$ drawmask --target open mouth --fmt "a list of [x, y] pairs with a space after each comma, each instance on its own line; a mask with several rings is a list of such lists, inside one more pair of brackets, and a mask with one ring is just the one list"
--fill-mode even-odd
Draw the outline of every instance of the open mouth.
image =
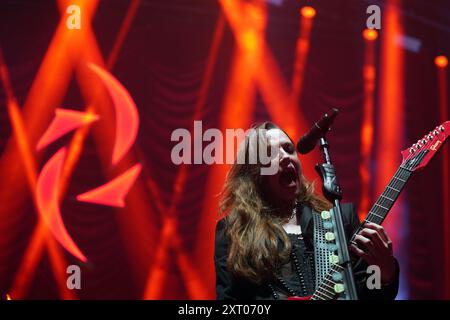
[[289, 165], [289, 166], [282, 170], [279, 176], [279, 181], [281, 186], [284, 187], [289, 188], [298, 186], [297, 185], [298, 177], [297, 172], [292, 164]]

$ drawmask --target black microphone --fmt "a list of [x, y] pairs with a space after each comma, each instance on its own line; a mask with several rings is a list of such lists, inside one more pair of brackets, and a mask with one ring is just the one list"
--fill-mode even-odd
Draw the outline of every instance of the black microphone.
[[297, 144], [297, 149], [300, 154], [307, 154], [315, 148], [317, 141], [321, 138], [329, 131], [332, 124], [339, 111], [337, 108], [333, 108], [330, 115], [326, 114], [317, 122], [314, 125], [308, 132], [301, 137]]

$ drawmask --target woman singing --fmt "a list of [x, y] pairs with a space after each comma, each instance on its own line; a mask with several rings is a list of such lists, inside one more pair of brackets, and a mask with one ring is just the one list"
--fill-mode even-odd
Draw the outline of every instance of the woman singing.
[[[223, 189], [219, 212], [225, 216], [217, 223], [215, 247], [216, 287], [217, 299], [285, 299], [291, 296], [309, 296], [316, 290], [315, 277], [315, 249], [313, 216], [330, 209], [332, 205], [325, 199], [315, 194], [311, 183], [306, 180], [302, 173], [301, 166], [293, 143], [286, 133], [272, 123], [266, 122], [253, 127], [250, 132], [256, 133], [257, 139], [245, 139], [238, 150], [237, 159], [243, 159], [247, 161], [235, 161], [228, 175]], [[395, 299], [398, 289], [399, 269], [397, 261], [393, 256], [391, 241], [383, 228], [375, 224], [366, 224], [349, 247], [355, 258], [361, 258], [354, 268], [355, 281], [359, 299]], [[348, 240], [360, 224], [353, 204], [342, 204], [342, 216]], [[380, 288], [370, 289], [366, 283], [368, 265], [377, 265], [381, 270]], [[258, 151], [261, 146], [276, 151], [277, 156], [271, 157], [270, 162], [263, 165], [260, 161], [248, 161], [251, 154]], [[274, 174], [262, 175], [260, 169], [270, 165], [277, 169]]]

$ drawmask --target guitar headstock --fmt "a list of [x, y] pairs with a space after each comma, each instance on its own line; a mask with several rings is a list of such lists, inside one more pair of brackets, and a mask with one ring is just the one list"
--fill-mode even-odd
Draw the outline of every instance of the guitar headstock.
[[419, 140], [409, 148], [402, 151], [403, 160], [401, 166], [407, 169], [412, 171], [416, 171], [426, 166], [436, 153], [445, 143], [450, 133], [450, 121], [445, 121], [442, 125], [438, 126], [433, 130], [431, 131], [421, 139]]

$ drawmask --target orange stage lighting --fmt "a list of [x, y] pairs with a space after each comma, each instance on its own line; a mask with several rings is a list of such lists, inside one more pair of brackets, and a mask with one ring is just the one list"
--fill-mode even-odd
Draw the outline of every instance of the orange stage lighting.
[[[185, 188], [188, 172], [188, 167], [183, 163], [178, 170], [173, 189], [173, 194], [170, 207], [168, 208], [162, 203], [158, 188], [154, 182], [150, 179], [148, 181], [148, 186], [160, 214], [164, 216], [163, 225], [157, 252], [155, 256], [154, 262], [150, 267], [147, 278], [147, 281], [143, 295], [143, 299], [156, 299], [161, 298], [162, 294], [163, 280], [166, 276], [167, 268], [160, 269], [161, 263], [168, 259], [168, 250], [174, 249], [176, 253], [178, 265], [183, 277], [188, 295], [190, 299], [204, 299], [213, 296], [213, 293], [208, 292], [204, 287], [203, 282], [199, 274], [190, 262], [190, 256], [184, 253], [183, 249], [180, 245], [176, 231], [177, 226], [171, 227], [182, 193]], [[208, 90], [210, 86], [213, 70], [217, 60], [217, 56], [223, 34], [225, 23], [224, 15], [221, 13], [217, 22], [205, 70], [194, 111], [192, 122], [201, 118]], [[168, 227], [171, 232], [164, 232]], [[194, 130], [192, 125], [190, 132]]]
[[61, 109], [59, 108], [55, 110], [55, 116], [52, 122], [43, 135], [40, 139], [37, 145], [37, 150], [41, 150], [64, 135], [73, 130], [77, 128], [91, 123], [99, 119], [98, 115], [67, 109]]
[[[91, 41], [89, 45], [80, 45], [82, 39], [83, 40], [92, 40], [91, 34], [91, 29], [88, 27], [84, 27], [83, 32], [76, 33], [72, 32], [70, 39], [64, 39], [64, 36], [70, 35], [66, 31], [64, 22], [64, 18], [58, 30], [46, 55], [46, 57], [38, 75], [38, 77], [42, 78], [44, 74], [49, 80], [43, 82], [47, 84], [46, 88], [52, 88], [53, 95], [51, 95], [52, 100], [48, 104], [41, 100], [50, 98], [45, 96], [48, 92], [40, 87], [40, 83], [37, 79], [33, 85], [32, 90], [25, 106], [25, 110], [29, 101], [33, 101], [30, 103], [40, 103], [41, 105], [54, 106], [60, 103], [55, 103], [55, 99], [60, 99], [65, 91], [65, 86], [67, 86], [70, 73], [72, 70], [73, 65], [76, 61], [69, 59], [50, 59], [51, 54], [56, 54], [55, 50], [63, 51], [68, 47], [74, 49], [71, 53], [78, 58], [80, 63], [87, 60], [90, 61], [95, 62], [101, 58], [98, 49], [95, 54], [91, 54], [92, 58], [84, 60], [85, 55], [81, 54], [86, 52], [80, 52], [79, 49], [92, 52], [95, 51], [96, 46]], [[83, 9], [85, 21], [84, 25], [89, 26], [88, 21], [93, 14], [98, 3], [97, 1], [77, 1], [76, 3]], [[38, 251], [42, 245], [41, 238], [46, 236], [47, 230], [44, 228], [38, 228], [34, 234], [30, 242], [29, 248], [34, 248]], [[48, 61], [68, 61], [71, 63], [52, 69], [52, 71], [58, 71], [57, 85], [48, 85], [50, 80], [54, 80], [51, 76], [53, 73], [48, 70], [46, 72], [42, 71], [52, 67]], [[132, 13], [131, 17], [134, 16], [138, 2], [140, 1], [133, 1], [127, 14], [126, 21], [122, 26], [120, 34], [120, 38], [123, 39], [129, 26], [131, 21], [129, 13]], [[26, 268], [28, 274], [17, 274], [16, 277], [23, 279], [16, 285], [22, 285], [22, 293], [25, 289], [24, 286], [27, 282], [33, 270]], [[117, 53], [120, 46], [115, 44], [113, 53], [111, 56], [109, 61], [112, 66], [115, 55]], [[67, 1], [58, 1], [58, 4], [62, 13], [65, 12]], [[40, 254], [35, 254], [27, 249], [25, 255], [29, 254], [36, 259], [39, 259]], [[82, 143], [82, 139], [78, 139], [79, 135], [75, 134], [76, 142]], [[79, 155], [81, 149], [79, 145], [74, 149]], [[43, 94], [44, 97], [40, 98], [35, 97], [36, 94]], [[53, 255], [54, 250], [50, 250], [48, 246], [49, 254]], [[39, 113], [41, 115], [45, 114], [44, 110], [40, 110]], [[36, 135], [36, 133], [32, 128], [28, 129]], [[24, 262], [23, 261], [19, 270], [22, 270]], [[88, 112], [94, 110], [93, 108], [88, 108]], [[64, 294], [61, 296], [66, 299], [67, 295]], [[39, 226], [43, 225], [42, 224], [41, 220], [38, 225]], [[30, 119], [35, 119], [38, 117], [30, 117]], [[139, 223], [139, 225], [145, 225], [145, 223]], [[51, 259], [53, 264], [55, 259]], [[141, 209], [148, 212], [145, 208]], [[133, 199], [137, 197], [134, 194]], [[26, 255], [23, 260], [26, 261]], [[36, 108], [32, 108], [32, 110], [36, 110]], [[60, 190], [64, 190], [63, 186]], [[54, 247], [59, 250], [59, 247]], [[63, 286], [59, 285], [60, 289]], [[14, 286], [11, 290], [14, 291]], [[54, 92], [58, 93], [56, 96]], [[78, 129], [77, 133], [81, 131]], [[37, 241], [35, 246], [34, 242]], [[91, 89], [90, 91], [96, 91]]]
[[[113, 153], [113, 145], [115, 133], [114, 109], [111, 103], [112, 99], [104, 85], [98, 80], [98, 76], [87, 65], [93, 63], [99, 66], [104, 66], [104, 61], [94, 33], [90, 24], [86, 24], [74, 40], [73, 47], [75, 74], [83, 98], [87, 107], [87, 112], [94, 112], [99, 115], [102, 120], [92, 130], [96, 145], [106, 178], [112, 179], [138, 162], [135, 157], [136, 146], [132, 147], [123, 159], [111, 169], [111, 153]], [[149, 196], [142, 179], [137, 179], [127, 198], [127, 205], [124, 214], [118, 216], [120, 229], [125, 245], [132, 269], [131, 273], [135, 280], [141, 282], [146, 276], [147, 266], [151, 260], [151, 249], [157, 240], [158, 233], [157, 226], [149, 222], [148, 215], [157, 217], [151, 206]], [[70, 159], [70, 166], [63, 168], [64, 175], [61, 189], [66, 187], [73, 169], [81, 153], [82, 146], [87, 135], [87, 130], [79, 129], [73, 137], [67, 158]], [[133, 1], [130, 5], [113, 47], [113, 51], [110, 56], [108, 65], [112, 66], [123, 39], [126, 34], [136, 10], [137, 1]], [[122, 148], [121, 153], [127, 151]]]
[[172, 200], [168, 209], [161, 200], [161, 196], [158, 187], [152, 180], [148, 180], [148, 185], [151, 191], [151, 197], [155, 200], [159, 215], [164, 216], [163, 226], [160, 235], [160, 241], [154, 254], [154, 258], [148, 273], [146, 285], [143, 295], [143, 299], [159, 299], [163, 298], [164, 282], [167, 276], [167, 261], [170, 257], [169, 251], [172, 250], [176, 253], [178, 266], [182, 276], [186, 280], [184, 284], [188, 293], [189, 299], [206, 299], [211, 297], [212, 293], [209, 293], [205, 287], [201, 274], [192, 264], [192, 260], [182, 247], [182, 243], [177, 234], [177, 228], [176, 211], [181, 196], [180, 187], [184, 187], [187, 171], [186, 167], [184, 164], [179, 170], [176, 181], [174, 184]]
[[[379, 108], [377, 113], [378, 123], [378, 133], [375, 141], [377, 154], [376, 159], [375, 192], [374, 196], [378, 196], [382, 192], [392, 176], [396, 171], [401, 160], [400, 152], [404, 146], [403, 139], [405, 119], [404, 118], [404, 52], [402, 47], [398, 44], [397, 40], [403, 33], [403, 24], [400, 10], [402, 2], [398, 0], [388, 0], [387, 5], [383, 12], [382, 25], [383, 35], [381, 42], [380, 73], [379, 82], [380, 87], [379, 92]], [[405, 213], [403, 210], [402, 197], [401, 195], [395, 206], [392, 208], [390, 216], [386, 220], [386, 229], [394, 244], [395, 251], [399, 256], [406, 253], [401, 251], [403, 248], [403, 239], [401, 231], [405, 228], [402, 221]]]
[[372, 159], [374, 127], [373, 119], [374, 111], [374, 101], [376, 74], [375, 59], [375, 52], [374, 41], [376, 38], [377, 34], [375, 30], [366, 29], [363, 33], [363, 36], [365, 40], [365, 59], [363, 68], [364, 88], [364, 96], [363, 113], [361, 129], [361, 140], [360, 145], [361, 161], [359, 169], [361, 184], [361, 192], [359, 206], [358, 205], [360, 221], [363, 219], [369, 210], [372, 199], [370, 192], [370, 181], [372, 181], [370, 168]]
[[376, 40], [378, 37], [378, 32], [376, 30], [372, 29], [367, 29], [363, 30], [363, 35], [364, 39], [371, 41]]
[[[235, 36], [237, 46], [234, 53], [224, 101], [220, 115], [220, 123], [219, 127], [221, 131], [231, 128], [247, 128], [251, 124], [256, 94], [255, 76], [257, 68], [260, 64], [262, 39], [264, 34], [266, 19], [265, 5], [261, 2], [254, 3], [231, 0], [221, 0], [220, 3], [224, 14]], [[205, 259], [205, 256], [213, 256], [214, 229], [216, 213], [218, 208], [217, 195], [220, 191], [228, 169], [229, 165], [216, 165], [210, 168], [199, 229], [203, 231], [196, 240], [196, 255], [199, 262], [199, 271], [204, 276], [210, 298], [214, 297], [214, 266], [212, 259]], [[226, 152], [223, 145], [219, 152]], [[215, 156], [222, 157], [223, 153]]]
[[77, 196], [77, 200], [83, 202], [87, 202], [116, 207], [121, 208], [125, 207], [125, 198], [129, 191], [129, 190], [137, 178], [141, 170], [141, 164], [136, 164], [131, 168], [117, 177], [103, 185], [99, 187]]
[[435, 61], [436, 66], [441, 67], [439, 68], [443, 68], [447, 67], [448, 63], [448, 60], [446, 56], [439, 55], [441, 56], [437, 56], [434, 61]]
[[312, 29], [313, 19], [306, 18], [303, 14], [300, 17], [300, 25], [299, 36], [297, 40], [296, 47], [296, 56], [294, 66], [294, 70], [292, 78], [291, 86], [291, 90], [292, 102], [295, 106], [299, 104], [303, 82], [304, 75], [306, 63], [309, 51], [310, 41], [310, 33]]
[[313, 18], [316, 14], [316, 10], [312, 7], [308, 6], [304, 6], [306, 7], [302, 7], [300, 11], [302, 16], [308, 19], [309, 19]]
[[62, 148], [46, 163], [39, 176], [36, 188], [36, 199], [41, 217], [46, 223], [52, 233], [62, 246], [69, 252], [80, 260], [86, 263], [87, 259], [83, 254], [70, 236], [67, 231], [62, 220], [58, 202], [59, 200], [58, 190], [59, 180], [63, 163], [66, 153], [66, 148]]
[[139, 125], [139, 118], [136, 106], [131, 96], [121, 83], [107, 71], [93, 63], [89, 63], [88, 67], [98, 75], [110, 94], [113, 101], [116, 121], [116, 134], [112, 159], [112, 164], [115, 165], [121, 160], [135, 142]]
[[[30, 146], [29, 138], [26, 131], [21, 111], [14, 96], [7, 68], [0, 49], [1, 78], [7, 94], [7, 105], [15, 137], [17, 139], [18, 151], [24, 162], [26, 176], [29, 188], [36, 208], [38, 207], [36, 201], [35, 188], [37, 177], [34, 153]], [[37, 259], [33, 260], [31, 257], [37, 258], [40, 255], [43, 242], [39, 242], [36, 246], [29, 246], [25, 252], [23, 260], [13, 281], [13, 285], [11, 291], [15, 298], [21, 299], [24, 295], [29, 283], [29, 277], [35, 266]], [[67, 265], [59, 247], [50, 247], [50, 239], [46, 242], [49, 255], [50, 263], [55, 276], [61, 297], [65, 299], [72, 299], [77, 298], [75, 294], [67, 289], [63, 278], [65, 274], [64, 267]], [[38, 233], [42, 235], [47, 231], [41, 219], [39, 220], [37, 229]], [[34, 232], [32, 239], [34, 239]]]
[[[448, 165], [450, 161], [448, 147], [443, 149], [442, 162], [441, 166], [442, 174], [441, 178], [442, 184], [442, 193], [443, 219], [442, 223], [443, 229], [443, 245], [444, 267], [445, 272], [444, 279], [444, 286], [445, 290], [444, 293], [445, 299], [450, 299], [450, 221], [450, 200], [448, 196], [450, 192], [450, 178], [449, 167]], [[444, 56], [439, 56], [435, 58], [435, 64], [437, 68], [439, 103], [440, 122], [444, 122], [448, 120], [448, 84], [447, 80], [448, 64], [448, 59]]]

